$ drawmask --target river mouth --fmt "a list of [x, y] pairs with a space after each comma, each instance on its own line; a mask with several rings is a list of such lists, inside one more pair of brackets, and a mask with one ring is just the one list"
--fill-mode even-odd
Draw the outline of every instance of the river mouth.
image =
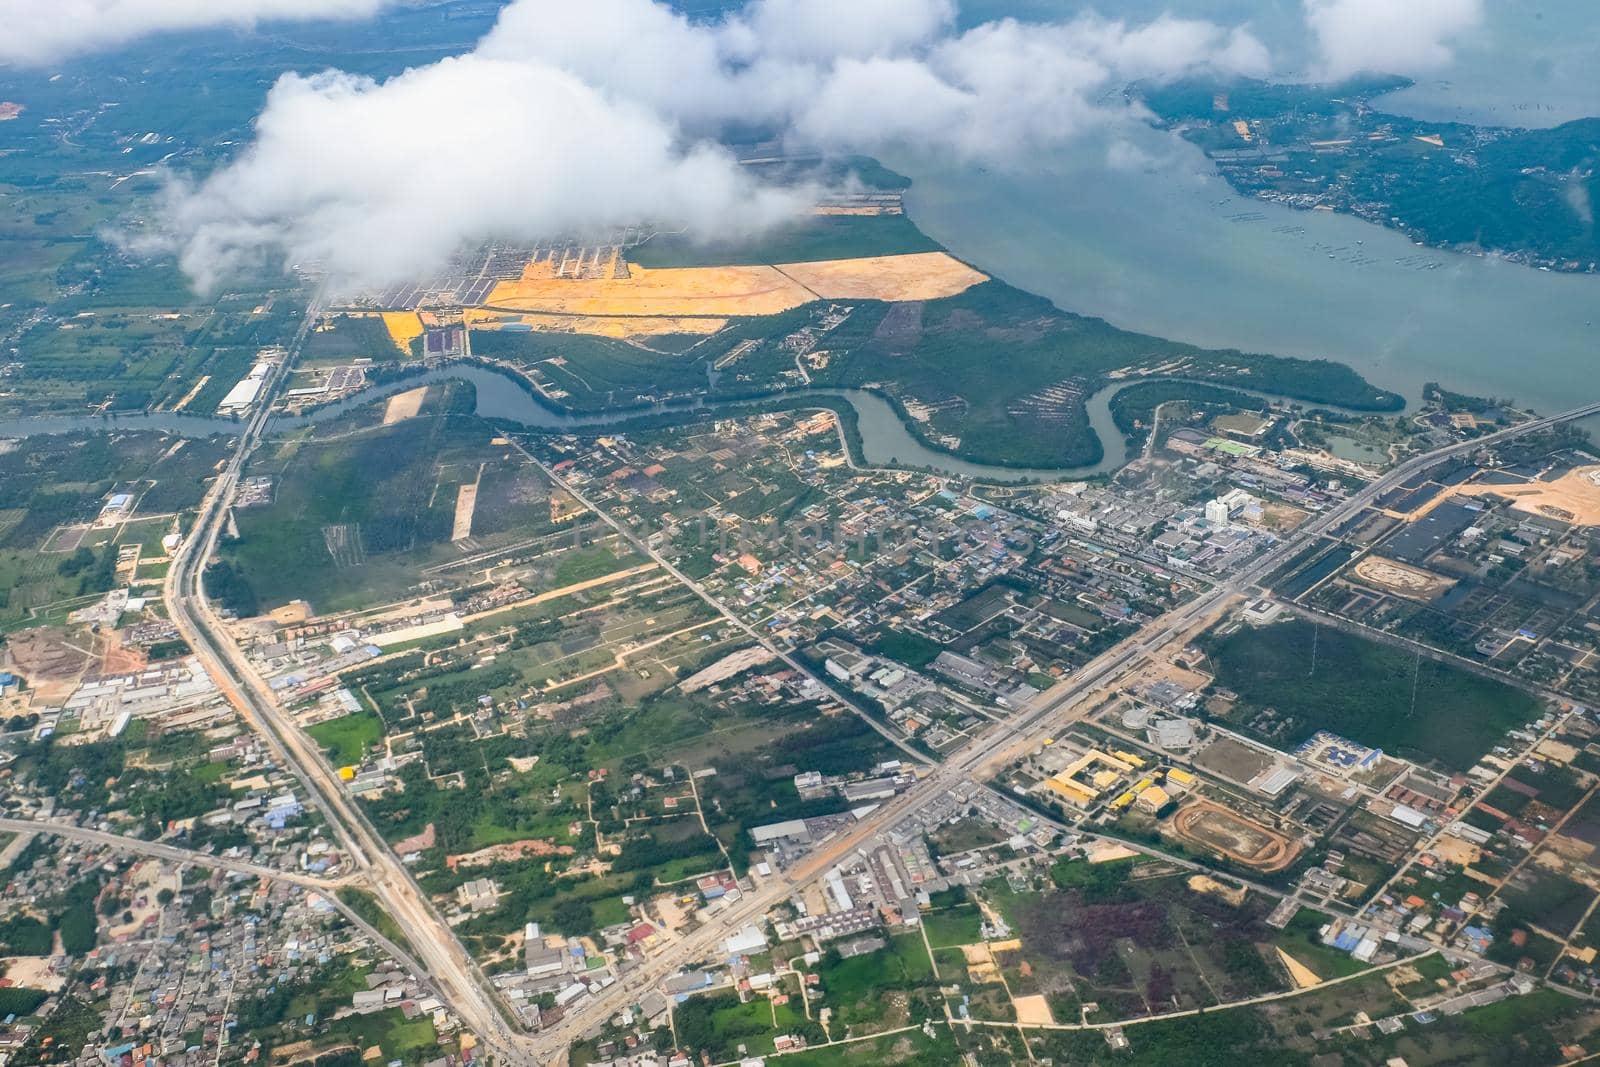
[[1102, 318], [1118, 328], [1211, 348], [1342, 362], [1376, 386], [1415, 401], [1430, 380], [1465, 394], [1509, 399], [1519, 405], [1554, 412], [1600, 396], [1600, 274], [1539, 271], [1501, 258], [1418, 246], [1403, 234], [1349, 215], [1293, 208], [1236, 194], [1199, 149], [1166, 130], [1138, 126], [1124, 132], [1123, 164], [1113, 165], [1111, 140], [1036, 155], [1024, 171], [890, 153], [883, 162], [912, 179], [905, 205], [921, 229], [964, 261], [1074, 313]]
[[[292, 430], [335, 421], [357, 408], [403, 391], [448, 380], [466, 381], [476, 389], [476, 416], [507, 421], [541, 432], [586, 433], [620, 427], [649, 418], [683, 416], [686, 420], [714, 413], [755, 413], [776, 406], [803, 407], [813, 399], [821, 409], [843, 403], [855, 411], [860, 453], [855, 459], [868, 467], [927, 471], [948, 477], [1000, 484], [1072, 481], [1109, 475], [1125, 466], [1133, 456], [1109, 409], [1112, 399], [1123, 390], [1149, 382], [1181, 380], [1165, 378], [1123, 379], [1105, 385], [1085, 400], [1090, 426], [1103, 446], [1103, 458], [1095, 464], [1054, 468], [1021, 468], [970, 461], [922, 442], [911, 430], [902, 414], [884, 396], [869, 390], [841, 388], [795, 389], [758, 398], [721, 400], [704, 397], [603, 414], [582, 414], [559, 410], [533, 397], [524, 383], [506, 370], [471, 364], [459, 364], [422, 371], [398, 380], [375, 385], [303, 416], [272, 416], [264, 432]], [[60, 433], [149, 430], [196, 437], [241, 433], [243, 422], [179, 414], [141, 413], [116, 416], [43, 416], [0, 420], [0, 438]], [[1268, 401], [1339, 410], [1220, 382], [1204, 383]]]

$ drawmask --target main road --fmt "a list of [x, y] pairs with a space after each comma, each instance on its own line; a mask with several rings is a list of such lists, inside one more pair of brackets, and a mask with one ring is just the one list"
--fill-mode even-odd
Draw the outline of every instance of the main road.
[[[1050, 734], [1093, 708], [1088, 698], [1117, 684], [1179, 639], [1187, 639], [1316, 538], [1346, 522], [1391, 489], [1449, 459], [1600, 412], [1600, 401], [1413, 457], [1308, 522], [1239, 571], [1198, 598], [1149, 623], [1039, 697], [1013, 719], [996, 722], [973, 739], [959, 754], [927, 771], [910, 789], [879, 807], [846, 832], [793, 867], [784, 878], [771, 879], [724, 912], [721, 921], [665, 945], [622, 981], [575, 1005], [559, 1025], [538, 1035], [539, 1062], [553, 1062], [580, 1033], [628, 1006], [654, 984], [713, 951], [718, 942], [744, 922], [756, 920], [803, 885], [866, 844], [885, 829], [962, 781], [986, 782]], [[590, 502], [590, 507], [644, 552], [674, 574], [680, 574], [657, 552]], [[576, 496], [577, 490], [546, 467], [546, 473]], [[707, 593], [689, 578], [678, 576], [703, 595]]]
[[[201, 575], [211, 559], [242, 472], [269, 421], [272, 396], [321, 311], [320, 297], [314, 298], [286, 359], [273, 372], [258, 408], [244, 426], [235, 450], [203, 502], [194, 527], [175, 555], [164, 589], [171, 618], [224, 695], [304, 785], [368, 885], [416, 946], [421, 963], [443, 998], [495, 1053], [514, 1064], [557, 1062], [577, 1034], [630, 1004], [651, 985], [706, 954], [737, 925], [756, 918], [899, 819], [962, 780], [985, 781], [1065, 720], [1057, 713], [1087, 710], [1087, 697], [1113, 685], [1161, 651], [1223, 612], [1235, 598], [1288, 560], [1306, 543], [1354, 515], [1390, 488], [1451, 457], [1600, 411], [1599, 402], [1410, 459], [1304, 526], [1239, 572], [1193, 601], [1157, 619], [1044, 694], [1015, 718], [993, 724], [956, 757], [932, 768], [912, 787], [789, 871], [747, 895], [717, 923], [671, 943], [617, 983], [575, 1006], [558, 1026], [531, 1038], [512, 1028], [493, 989], [427, 897], [352, 800], [314, 742], [282, 708], [205, 596]], [[679, 580], [765, 645], [766, 641], [700, 586], [604, 511], [590, 504], [597, 514]], [[578, 497], [577, 490], [546, 468], [546, 473]]]
[[415, 945], [424, 971], [446, 1002], [491, 1050], [513, 1063], [532, 1062], [525, 1037], [510, 1024], [497, 994], [428, 898], [349, 795], [316, 744], [280, 706], [266, 682], [248, 660], [206, 596], [202, 576], [213, 555], [242, 473], [268, 422], [274, 394], [323, 308], [320, 294], [313, 299], [286, 358], [274, 369], [257, 407], [243, 427], [234, 452], [202, 502], [198, 518], [172, 560], [163, 591], [171, 619], [224, 696], [303, 785], [367, 885]]

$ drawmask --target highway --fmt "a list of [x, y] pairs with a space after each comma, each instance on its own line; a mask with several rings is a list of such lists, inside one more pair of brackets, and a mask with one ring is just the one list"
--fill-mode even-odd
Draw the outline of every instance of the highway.
[[529, 1062], [525, 1037], [511, 1026], [496, 993], [429, 900], [343, 787], [314, 741], [279, 707], [272, 692], [245, 657], [205, 595], [201, 576], [211, 559], [241, 475], [269, 420], [273, 396], [322, 310], [321, 294], [314, 298], [286, 358], [272, 373], [259, 405], [242, 430], [235, 451], [202, 502], [197, 521], [174, 556], [163, 591], [171, 619], [226, 699], [303, 785], [367, 885], [417, 946], [422, 970], [436, 985], [441, 997], [490, 1049], [514, 1063]]
[[[582, 1031], [628, 1006], [654, 984], [713, 951], [718, 942], [747, 921], [754, 920], [908, 814], [965, 779], [983, 783], [1076, 716], [1064, 717], [1058, 713], [1074, 710], [1081, 716], [1091, 706], [1085, 698], [1117, 683], [1180, 638], [1186, 639], [1223, 613], [1231, 603], [1321, 535], [1353, 517], [1379, 497], [1419, 473], [1459, 455], [1600, 412], [1600, 401], [1551, 416], [1413, 457], [1308, 522], [1229, 579], [1151, 623], [1041, 695], [1014, 719], [997, 722], [980, 734], [954, 758], [927, 770], [914, 786], [878, 808], [849, 831], [805, 858], [781, 879], [774, 878], [724, 913], [723, 920], [663, 946], [623, 981], [574, 1006], [559, 1025], [538, 1035], [538, 1062], [553, 1062]], [[593, 509], [667, 570], [679, 574], [670, 563], [591, 503]]]
[[[1060, 713], [1088, 706], [1085, 698], [1116, 683], [1170, 645], [1218, 617], [1238, 597], [1316, 537], [1359, 512], [1378, 496], [1423, 470], [1457, 455], [1600, 411], [1600, 402], [1413, 458], [1309, 522], [1230, 579], [1152, 623], [1041, 696], [1012, 720], [995, 722], [955, 758], [926, 770], [918, 783], [786, 873], [745, 896], [717, 923], [667, 945], [622, 981], [576, 1005], [559, 1025], [530, 1038], [512, 1027], [495, 992], [423, 892], [348, 794], [317, 746], [280, 707], [205, 596], [200, 576], [212, 557], [241, 473], [269, 423], [271, 398], [321, 311], [321, 296], [313, 300], [288, 357], [273, 374], [228, 463], [204, 499], [196, 524], [175, 554], [164, 592], [172, 620], [223, 694], [304, 785], [368, 887], [416, 944], [421, 972], [430, 977], [442, 998], [493, 1052], [511, 1063], [550, 1063], [564, 1059], [567, 1045], [583, 1030], [632, 1003], [653, 984], [708, 953], [728, 933], [765, 912], [907, 814], [962, 780], [984, 781], [1063, 723]], [[770, 642], [644, 542], [540, 463], [546, 474], [589, 506], [613, 528], [755, 640], [771, 648]], [[774, 648], [791, 667], [810, 673], [790, 655]], [[890, 736], [876, 720], [857, 709], [879, 731]], [[203, 862], [188, 855], [181, 862]]]

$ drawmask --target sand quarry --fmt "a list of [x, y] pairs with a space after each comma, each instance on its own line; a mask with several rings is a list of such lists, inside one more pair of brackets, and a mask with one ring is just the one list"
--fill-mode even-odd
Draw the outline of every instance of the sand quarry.
[[1471, 485], [1459, 487], [1458, 492], [1478, 494], [1485, 491], [1513, 500], [1517, 509], [1586, 526], [1600, 525], [1600, 466], [1586, 466], [1572, 469], [1552, 481], [1535, 481], [1522, 484]]
[[818, 300], [873, 299], [891, 301], [929, 300], [956, 295], [988, 278], [944, 252], [777, 265], [649, 269], [630, 267], [626, 277], [572, 279], [555, 277], [540, 263], [529, 269], [520, 280], [497, 283], [484, 304], [493, 311], [538, 313], [604, 319], [619, 317], [690, 318], [772, 315]]

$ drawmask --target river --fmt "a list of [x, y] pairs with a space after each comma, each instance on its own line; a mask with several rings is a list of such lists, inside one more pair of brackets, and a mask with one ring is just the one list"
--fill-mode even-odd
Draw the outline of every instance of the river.
[[[930, 447], [914, 437], [894, 407], [879, 393], [855, 388], [792, 390], [781, 397], [843, 400], [856, 411], [863, 458], [868, 466], [927, 469], [949, 476], [995, 482], [1044, 481], [1086, 478], [1109, 473], [1125, 465], [1130, 457], [1126, 439], [1114, 424], [1109, 403], [1118, 392], [1138, 382], [1121, 381], [1104, 387], [1086, 400], [1090, 424], [1105, 448], [1100, 463], [1076, 467], [1044, 469], [1002, 467], [972, 462]], [[514, 421], [535, 430], [592, 433], [646, 415], [717, 410], [734, 414], [767, 403], [772, 399], [713, 402], [701, 400], [662, 405], [650, 410], [602, 415], [582, 415], [559, 412], [535, 400], [507, 371], [472, 365], [457, 365], [422, 372], [403, 380], [375, 385], [304, 416], [275, 416], [267, 425], [267, 433], [290, 431], [337, 420], [356, 407], [408, 389], [446, 380], [463, 380], [475, 386], [477, 416]], [[83, 431], [158, 431], [194, 437], [238, 433], [243, 424], [229, 420], [167, 413], [108, 416], [48, 416], [0, 419], [0, 439]], [[1265, 401], [1283, 401], [1287, 398], [1253, 390], [1238, 389]]]
[[[1089, 402], [1091, 424], [1105, 445], [1105, 457], [1098, 464], [1066, 469], [1007, 468], [974, 463], [927, 446], [914, 437], [890, 403], [877, 393], [855, 389], [795, 390], [783, 396], [844, 400], [857, 411], [863, 457], [868, 465], [925, 468], [952, 476], [1004, 482], [1088, 477], [1113, 471], [1127, 461], [1126, 445], [1109, 413], [1109, 400], [1126, 382], [1098, 392]], [[475, 386], [478, 416], [510, 420], [540, 431], [601, 431], [642, 415], [700, 411], [713, 407], [732, 413], [757, 406], [763, 401], [732, 401], [709, 405], [704, 400], [661, 406], [651, 410], [605, 415], [581, 415], [558, 412], [534, 400], [508, 373], [480, 366], [460, 365], [423, 372], [400, 381], [372, 387], [304, 416], [276, 416], [268, 423], [267, 432], [289, 431], [336, 420], [353, 408], [420, 385], [451, 379], [465, 380]], [[228, 420], [167, 413], [104, 416], [46, 416], [0, 420], [0, 438], [94, 430], [152, 430], [191, 436], [238, 433], [242, 424]]]
[[[1463, 392], [1505, 397], [1551, 412], [1600, 396], [1600, 276], [1543, 272], [1493, 259], [1419, 248], [1396, 232], [1333, 213], [1297, 211], [1235, 196], [1199, 150], [1160, 130], [1138, 126], [1002, 167], [891, 155], [885, 161], [916, 179], [907, 201], [917, 223], [967, 261], [1074, 312], [1101, 316], [1123, 328], [1213, 347], [1338, 360], [1413, 400], [1429, 379]], [[1453, 64], [1388, 99], [1386, 106], [1422, 117], [1540, 126], [1600, 111], [1600, 7], [1589, 0], [1544, 0], [1538, 5], [1486, 5], [1486, 23], [1459, 45]], [[881, 396], [856, 390], [828, 391], [849, 401], [858, 412], [865, 459], [993, 480], [1091, 476], [1126, 462], [1125, 442], [1109, 417], [1111, 387], [1089, 399], [1089, 417], [1107, 452], [1098, 465], [1062, 470], [1012, 470], [969, 463], [921, 444]], [[1245, 21], [1270, 45], [1286, 78], [1309, 65], [1299, 0], [1125, 0], [1117, 14], [1136, 22], [1166, 11], [1233, 24]], [[487, 369], [453, 368], [446, 373], [476, 383], [480, 413], [547, 429], [593, 430], [617, 419], [559, 415], [536, 403], [516, 384]], [[236, 432], [235, 423], [179, 416], [0, 421], [0, 436], [114, 425], [189, 433]], [[968, 23], [1005, 15], [1060, 19], [1084, 8], [1075, 0], [966, 0], [961, 12]], [[279, 429], [337, 418], [349, 404], [322, 410], [307, 420], [279, 419]], [[361, 403], [437, 376], [360, 394]]]
[[[1434, 379], [1459, 391], [1510, 398], [1549, 412], [1600, 396], [1600, 276], [1545, 272], [1489, 258], [1419, 248], [1395, 231], [1329, 212], [1298, 211], [1236, 196], [1198, 149], [1163, 131], [1137, 126], [1008, 165], [968, 165], [910, 155], [885, 160], [915, 180], [907, 205], [919, 225], [963, 259], [1075, 312], [1100, 316], [1123, 328], [1213, 347], [1336, 360], [1349, 364], [1378, 385], [1415, 399], [1422, 383]], [[1563, 0], [1538, 5], [1486, 5], [1486, 24], [1460, 47], [1453, 65], [1385, 101], [1385, 106], [1425, 117], [1540, 125], [1600, 111], [1600, 6], [1586, 0]], [[1164, 10], [1232, 23], [1248, 19], [1292, 74], [1305, 55], [1299, 0], [1177, 0], [1130, 0], [1117, 13], [1134, 21]], [[1013, 12], [1030, 17], [1062, 17], [1083, 5], [1049, 0], [969, 0], [962, 9], [969, 22]]]

